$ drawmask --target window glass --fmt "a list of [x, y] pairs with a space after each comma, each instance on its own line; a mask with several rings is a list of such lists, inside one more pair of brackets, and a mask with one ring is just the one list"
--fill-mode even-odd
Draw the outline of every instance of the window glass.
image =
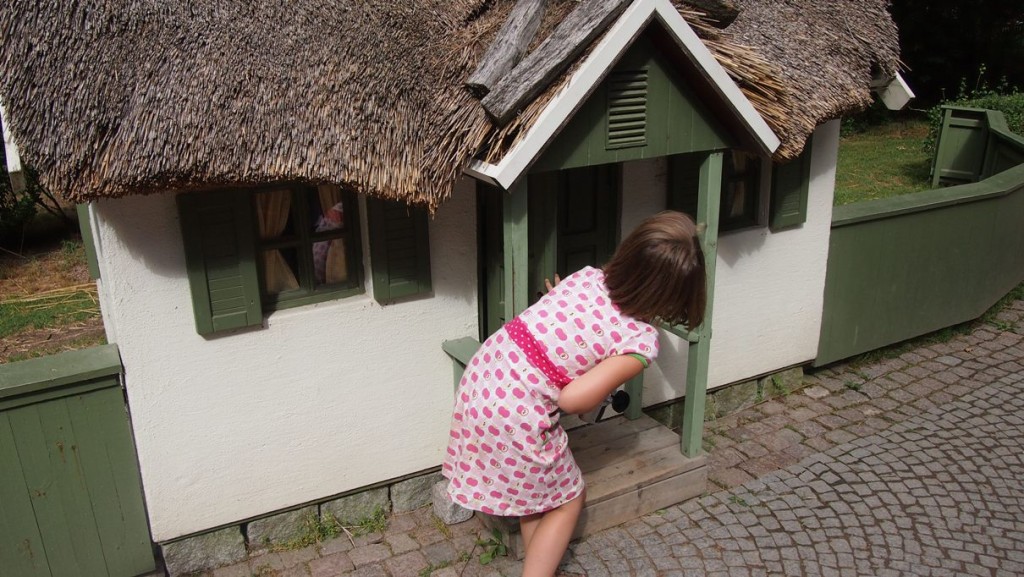
[[299, 274], [296, 248], [285, 248], [283, 249], [274, 249], [262, 251], [263, 278], [265, 290], [268, 294], [277, 294], [288, 291], [293, 291], [299, 289], [298, 274]]
[[314, 242], [313, 250], [315, 285], [344, 283], [348, 278], [346, 249], [344, 238]]
[[727, 231], [758, 224], [760, 169], [760, 160], [757, 156], [736, 150], [731, 150], [724, 158], [723, 185], [720, 212], [720, 231]]
[[254, 198], [257, 211], [259, 239], [264, 240], [275, 239], [294, 235], [294, 226], [292, 220], [292, 192], [287, 189], [275, 189], [256, 193]]
[[357, 219], [354, 196], [333, 185], [310, 186], [294, 185], [287, 188], [277, 188], [253, 193], [253, 204], [257, 219], [257, 236], [259, 247], [263, 299], [265, 305], [272, 309], [322, 300], [326, 295], [335, 296], [359, 287], [354, 260], [358, 250]]

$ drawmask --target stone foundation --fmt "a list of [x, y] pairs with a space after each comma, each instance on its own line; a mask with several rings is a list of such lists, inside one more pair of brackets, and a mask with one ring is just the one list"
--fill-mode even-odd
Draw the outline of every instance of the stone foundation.
[[[770, 399], [782, 397], [799, 390], [805, 386], [802, 367], [795, 367], [756, 379], [732, 384], [708, 392], [705, 405], [704, 420], [711, 421], [743, 410]], [[684, 399], [679, 399], [659, 406], [647, 409], [644, 412], [667, 427], [677, 430], [682, 426]]]
[[337, 522], [346, 527], [356, 526], [382, 511], [386, 513], [411, 511], [431, 504], [433, 486], [442, 479], [440, 473], [431, 473], [399, 481], [389, 486], [365, 490], [288, 511], [279, 511], [242, 524], [159, 544], [167, 573], [172, 577], [197, 573], [241, 562], [253, 554], [261, 554], [276, 548], [288, 548], [299, 542], [319, 525], [325, 527]]

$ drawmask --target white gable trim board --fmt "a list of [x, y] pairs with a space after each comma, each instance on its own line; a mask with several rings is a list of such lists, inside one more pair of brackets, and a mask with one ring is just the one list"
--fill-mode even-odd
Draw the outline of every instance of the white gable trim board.
[[495, 165], [475, 159], [465, 171], [480, 180], [498, 185], [507, 190], [524, 174], [600, 83], [609, 71], [639, 35], [656, 19], [668, 30], [680, 49], [706, 78], [709, 84], [729, 107], [754, 138], [764, 154], [769, 155], [781, 144], [778, 138], [683, 18], [668, 0], [637, 0], [629, 6], [570, 79], [566, 87], [550, 102], [524, 137]]

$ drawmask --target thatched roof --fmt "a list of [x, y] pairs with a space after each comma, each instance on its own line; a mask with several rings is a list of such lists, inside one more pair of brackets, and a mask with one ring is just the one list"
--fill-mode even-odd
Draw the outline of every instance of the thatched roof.
[[[501, 154], [533, 120], [529, 111], [499, 131], [463, 84], [513, 4], [513, 0], [230, 0], [179, 2], [136, 0], [61, 2], [7, 0], [0, 9], [0, 98], [24, 161], [37, 169], [43, 184], [71, 201], [292, 179], [337, 182], [356, 191], [435, 207], [448, 196], [469, 159]], [[723, 32], [708, 28], [699, 32], [783, 140], [782, 159], [795, 156], [813, 125], [866, 105], [873, 66], [891, 71], [897, 64], [896, 32], [883, 0], [819, 2], [812, 0], [734, 0], [742, 8], [738, 19]], [[578, 0], [552, 0], [539, 37], [543, 38]], [[558, 81], [532, 106], [535, 113], [558, 86]]]
[[777, 67], [780, 81], [786, 86], [791, 105], [783, 124], [774, 127], [783, 142], [775, 157], [790, 160], [800, 152], [806, 139], [818, 124], [865, 108], [873, 101], [868, 84], [875, 74], [893, 76], [900, 65], [897, 29], [888, 11], [889, 0], [835, 0], [828, 2], [809, 0], [733, 0], [740, 8], [739, 16], [725, 31], [734, 42], [752, 47], [762, 56]]

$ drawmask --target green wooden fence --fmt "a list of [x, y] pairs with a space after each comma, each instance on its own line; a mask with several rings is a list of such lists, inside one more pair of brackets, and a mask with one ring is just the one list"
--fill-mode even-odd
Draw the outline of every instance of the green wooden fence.
[[1024, 279], [1024, 138], [1010, 132], [1001, 113], [976, 109], [947, 107], [932, 172], [937, 185], [965, 183], [892, 198], [864, 202], [837, 207], [833, 214], [821, 333], [816, 367], [976, 318]]
[[0, 366], [0, 572], [4, 577], [67, 576], [133, 576], [156, 570], [144, 506], [134, 446], [120, 381], [121, 365], [115, 344]]

